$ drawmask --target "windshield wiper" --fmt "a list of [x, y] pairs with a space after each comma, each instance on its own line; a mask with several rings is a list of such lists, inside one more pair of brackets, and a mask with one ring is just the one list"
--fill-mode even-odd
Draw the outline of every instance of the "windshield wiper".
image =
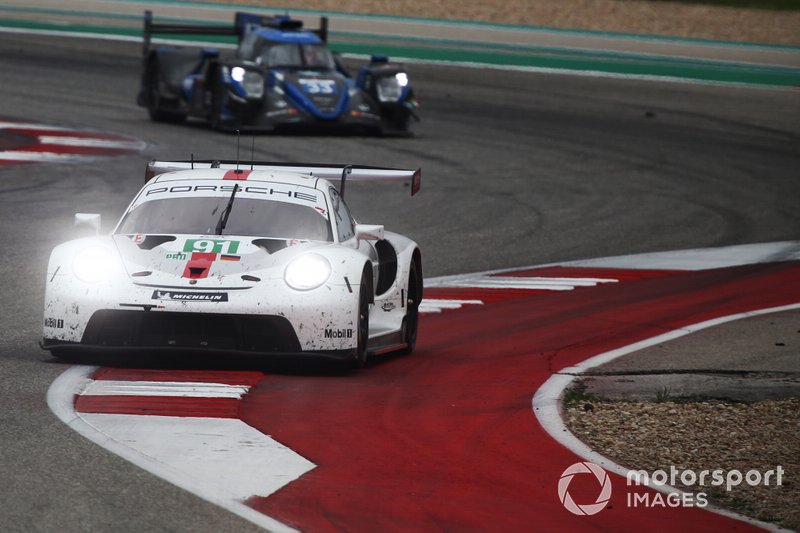
[[230, 212], [231, 211], [235, 196], [239, 189], [238, 184], [234, 184], [233, 190], [227, 205], [225, 209], [221, 215], [215, 230], [215, 235], [221, 235], [227, 223]]

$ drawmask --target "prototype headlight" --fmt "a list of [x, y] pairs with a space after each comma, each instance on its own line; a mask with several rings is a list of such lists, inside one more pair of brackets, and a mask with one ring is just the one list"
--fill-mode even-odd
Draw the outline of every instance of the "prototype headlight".
[[244, 90], [246, 96], [250, 98], [260, 98], [263, 96], [264, 84], [264, 80], [262, 76], [258, 71], [250, 70], [238, 66], [232, 68], [230, 74], [232, 80], [240, 85]]
[[75, 257], [72, 264], [74, 273], [77, 278], [87, 283], [98, 283], [108, 278], [113, 270], [115, 263], [115, 259], [111, 251], [106, 248], [99, 246], [87, 248], [79, 252]]
[[409, 82], [406, 72], [399, 72], [392, 76], [386, 76], [378, 78], [376, 82], [376, 86], [378, 97], [381, 102], [397, 102], [403, 95], [404, 90]]
[[331, 267], [329, 261], [324, 257], [318, 254], [312, 253], [306, 253], [292, 260], [287, 266], [284, 274], [284, 278], [287, 284], [293, 289], [302, 291], [309, 290], [319, 287], [329, 279], [331, 272]]

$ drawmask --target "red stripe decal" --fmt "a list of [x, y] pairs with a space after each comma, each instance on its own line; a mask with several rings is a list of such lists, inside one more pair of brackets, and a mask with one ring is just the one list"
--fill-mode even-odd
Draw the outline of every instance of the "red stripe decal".
[[193, 279], [200, 279], [208, 277], [211, 266], [217, 257], [217, 253], [193, 252], [184, 270], [182, 277]]
[[250, 170], [245, 170], [238, 169], [232, 170], [227, 171], [223, 177], [224, 180], [247, 180], [249, 176], [252, 171]]

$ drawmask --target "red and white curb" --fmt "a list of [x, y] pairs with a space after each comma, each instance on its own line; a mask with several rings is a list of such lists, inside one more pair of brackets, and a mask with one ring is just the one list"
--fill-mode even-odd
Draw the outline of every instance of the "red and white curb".
[[[163, 379], [115, 379], [115, 373], [96, 375], [97, 367], [74, 366], [61, 375], [50, 387], [47, 398], [49, 407], [65, 423], [83, 436], [140, 467], [206, 500], [271, 531], [295, 531], [289, 527], [247, 506], [246, 500], [255, 496], [267, 496], [311, 470], [315, 465], [273, 439], [239, 420], [234, 412], [226, 416], [201, 416], [207, 402], [227, 401], [235, 405], [254, 383], [252, 377], [245, 376], [241, 383], [200, 381], [198, 373], [189, 376], [190, 381], [175, 381], [191, 373], [150, 372], [151, 377], [161, 375]], [[234, 379], [243, 373], [230, 373]]]
[[[0, 166], [33, 163], [57, 163], [86, 161], [102, 157], [116, 156], [139, 152], [146, 148], [145, 142], [118, 135], [80, 131], [62, 127], [33, 123], [8, 120], [0, 120]], [[3, 141], [3, 135], [13, 136], [13, 141]]]

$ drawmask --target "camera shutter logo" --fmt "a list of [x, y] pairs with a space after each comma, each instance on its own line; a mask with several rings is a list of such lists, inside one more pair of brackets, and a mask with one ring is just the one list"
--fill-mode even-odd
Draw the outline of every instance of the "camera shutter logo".
[[[610, 499], [612, 490], [611, 482], [610, 478], [604, 469], [594, 463], [588, 462], [579, 462], [568, 467], [562, 474], [558, 484], [558, 494], [561, 502], [567, 510], [576, 515], [593, 515], [599, 512], [606, 507]], [[601, 487], [600, 493], [597, 497], [595, 502], [590, 504], [577, 504], [569, 494], [568, 489], [573, 477], [579, 474], [590, 474], [594, 475]]]

